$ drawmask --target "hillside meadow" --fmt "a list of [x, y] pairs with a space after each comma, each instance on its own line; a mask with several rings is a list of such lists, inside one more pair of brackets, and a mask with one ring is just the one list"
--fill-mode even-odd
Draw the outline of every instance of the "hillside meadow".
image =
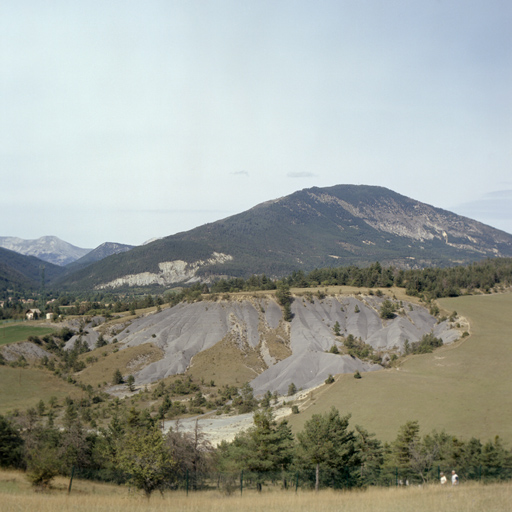
[[441, 510], [453, 512], [479, 512], [483, 511], [502, 512], [509, 511], [512, 500], [512, 484], [462, 484], [455, 488], [437, 485], [402, 488], [373, 488], [362, 491], [343, 491], [323, 490], [317, 493], [313, 491], [285, 491], [278, 488], [260, 493], [254, 491], [234, 494], [229, 496], [216, 491], [204, 491], [187, 494], [183, 491], [167, 492], [162, 495], [154, 493], [148, 501], [143, 495], [132, 491], [128, 487], [73, 480], [71, 494], [67, 493], [69, 479], [57, 478], [52, 489], [44, 492], [35, 492], [21, 472], [0, 470], [0, 496], [2, 512], [38, 511], [43, 512], [66, 512], [71, 510], [75, 512], [140, 512], [144, 511], [161, 512], [172, 510], [184, 512], [257, 512], [264, 510], [268, 512], [337, 512], [341, 510], [345, 512], [431, 512]]
[[40, 337], [55, 331], [55, 329], [50, 327], [41, 327], [36, 325], [15, 323], [17, 324], [4, 323], [0, 323], [0, 345], [2, 345], [27, 340], [31, 336], [38, 336]]
[[383, 441], [394, 440], [400, 426], [410, 420], [419, 420], [422, 435], [436, 429], [467, 440], [474, 436], [484, 442], [498, 435], [510, 446], [512, 442], [512, 338], [512, 293], [501, 294], [469, 296], [439, 300], [440, 307], [449, 312], [455, 311], [470, 322], [470, 335], [451, 345], [442, 347], [430, 354], [410, 356], [397, 368], [363, 374], [363, 379], [355, 379], [349, 374], [337, 376], [335, 383], [317, 389], [311, 392], [307, 401], [301, 406], [302, 412], [289, 418], [295, 432], [300, 431], [308, 419], [315, 413], [322, 413], [334, 405], [343, 414], [352, 414], [351, 424], [363, 426]]
[[0, 414], [5, 414], [16, 409], [21, 411], [33, 406], [34, 408], [41, 399], [47, 403], [51, 396], [55, 396], [59, 400], [63, 400], [66, 396], [77, 397], [83, 394], [82, 390], [46, 371], [34, 368], [27, 369], [21, 368], [14, 368], [7, 366], [0, 366]]

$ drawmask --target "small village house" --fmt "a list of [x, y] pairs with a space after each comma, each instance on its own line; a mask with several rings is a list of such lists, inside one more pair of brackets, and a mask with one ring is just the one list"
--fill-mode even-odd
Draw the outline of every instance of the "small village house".
[[33, 320], [39, 318], [41, 314], [41, 312], [40, 310], [36, 308], [37, 309], [31, 309], [27, 310], [26, 315], [27, 320]]

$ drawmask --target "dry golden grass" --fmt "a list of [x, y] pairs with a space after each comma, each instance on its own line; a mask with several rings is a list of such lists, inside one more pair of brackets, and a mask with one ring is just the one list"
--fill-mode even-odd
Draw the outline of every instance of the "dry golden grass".
[[331, 285], [329, 286], [322, 286], [311, 288], [292, 288], [291, 290], [292, 294], [300, 297], [306, 294], [313, 294], [314, 297], [319, 291], [327, 294], [328, 295], [339, 295], [348, 296], [350, 295], [366, 297], [371, 292], [376, 293], [379, 289], [381, 291], [384, 298], [391, 298], [419, 304], [420, 300], [416, 297], [406, 295], [404, 288], [393, 287], [389, 288], [363, 288], [348, 286]]
[[255, 368], [260, 369], [263, 363], [258, 358], [255, 350], [248, 346], [246, 351], [243, 354], [229, 335], [212, 347], [197, 354], [193, 357], [190, 368], [185, 372], [196, 380], [203, 378], [207, 382], [213, 380], [217, 387], [234, 384], [238, 386], [255, 378], [259, 372]]
[[15, 409], [23, 410], [36, 405], [41, 399], [47, 402], [51, 396], [56, 396], [59, 400], [67, 396], [77, 397], [82, 391], [47, 371], [31, 368], [12, 368], [8, 366], [0, 366], [0, 414], [4, 414]]
[[74, 480], [71, 495], [67, 494], [68, 479], [57, 479], [52, 490], [45, 492], [36, 492], [31, 489], [23, 474], [18, 472], [6, 471], [0, 473], [0, 500], [2, 512], [22, 512], [26, 511], [49, 512], [148, 512], [180, 511], [187, 512], [337, 512], [434, 512], [442, 510], [453, 512], [509, 512], [512, 501], [512, 483], [483, 485], [476, 483], [462, 483], [458, 488], [435, 486], [400, 488], [381, 488], [347, 492], [324, 490], [317, 493], [313, 491], [273, 490], [260, 493], [245, 490], [241, 497], [239, 493], [227, 496], [216, 491], [192, 492], [187, 496], [185, 492], [167, 492], [162, 496], [156, 493], [148, 500], [139, 492], [131, 492], [127, 487], [102, 484]]
[[115, 352], [116, 346], [115, 344], [108, 345], [83, 354], [81, 357], [84, 361], [89, 357], [96, 357], [98, 361], [87, 366], [86, 368], [76, 375], [77, 380], [85, 384], [90, 384], [95, 387], [105, 381], [110, 384], [115, 370], [119, 369], [123, 375], [134, 373], [150, 363], [160, 360], [163, 355], [163, 351], [151, 343], [147, 343], [135, 347], [131, 347]]

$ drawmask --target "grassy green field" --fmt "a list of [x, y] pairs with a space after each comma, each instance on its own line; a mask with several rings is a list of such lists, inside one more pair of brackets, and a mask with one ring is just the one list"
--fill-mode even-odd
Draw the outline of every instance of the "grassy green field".
[[456, 311], [470, 321], [471, 335], [451, 345], [442, 347], [431, 354], [409, 357], [399, 368], [363, 374], [363, 379], [354, 379], [352, 375], [340, 375], [334, 384], [320, 388], [312, 393], [312, 397], [306, 410], [289, 418], [295, 432], [301, 430], [305, 422], [315, 413], [323, 413], [333, 405], [343, 414], [352, 413], [351, 425], [358, 424], [373, 432], [383, 441], [391, 441], [396, 437], [399, 427], [409, 420], [419, 420], [422, 435], [436, 428], [465, 439], [475, 436], [485, 442], [498, 434], [510, 447], [512, 439], [512, 293], [495, 295], [467, 296], [439, 301], [442, 308], [448, 311]]
[[66, 512], [71, 510], [75, 512], [140, 512], [144, 511], [161, 512], [172, 510], [183, 512], [255, 512], [335, 512], [342, 510], [346, 512], [432, 512], [442, 510], [453, 512], [509, 512], [512, 501], [512, 484], [462, 484], [455, 488], [436, 485], [421, 487], [394, 488], [372, 488], [365, 491], [340, 491], [326, 490], [316, 493], [312, 491], [284, 491], [279, 488], [261, 493], [245, 492], [241, 497], [239, 493], [228, 496], [216, 491], [191, 492], [188, 496], [182, 491], [168, 492], [162, 495], [154, 492], [149, 501], [139, 493], [131, 492], [126, 486], [117, 486], [74, 480], [71, 495], [67, 494], [68, 480], [61, 478], [56, 479], [54, 488], [44, 493], [32, 491], [22, 473], [0, 470], [0, 496], [2, 512], [36, 511], [41, 512]]
[[22, 323], [16, 324], [8, 324], [4, 323], [0, 325], [0, 345], [2, 345], [27, 340], [29, 336], [38, 336], [40, 337], [55, 331], [55, 329], [50, 327], [44, 327]]

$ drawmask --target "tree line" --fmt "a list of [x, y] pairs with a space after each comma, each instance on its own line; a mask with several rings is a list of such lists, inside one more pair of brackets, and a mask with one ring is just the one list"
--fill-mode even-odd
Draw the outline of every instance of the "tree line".
[[463, 479], [477, 478], [483, 467], [489, 476], [497, 479], [512, 478], [512, 454], [497, 437], [484, 443], [474, 437], [466, 441], [442, 431], [433, 431], [421, 436], [418, 421], [409, 421], [401, 426], [394, 441], [383, 443], [361, 426], [350, 427], [350, 414], [342, 416], [336, 408], [322, 414], [314, 414], [295, 437], [286, 419], [277, 422], [271, 409], [263, 407], [255, 410], [252, 428], [238, 434], [231, 442], [223, 441], [214, 449], [196, 422], [192, 431], [185, 431], [178, 422], [164, 433], [159, 418], [148, 411], [119, 408], [106, 426], [93, 430], [86, 430], [78, 415], [68, 412], [61, 428], [34, 415], [22, 414], [16, 417], [0, 416], [0, 466], [22, 468], [34, 486], [48, 486], [58, 474], [69, 475], [73, 468], [80, 468], [80, 476], [129, 484], [143, 491], [148, 497], [156, 490], [175, 489], [183, 485], [186, 476], [195, 488], [200, 488], [211, 475], [237, 475], [243, 472], [253, 480], [258, 488], [285, 473], [301, 476], [302, 484], [317, 489], [321, 487], [354, 488], [372, 485], [388, 485], [399, 476], [401, 482], [426, 482], [438, 477], [435, 468], [456, 469]]
[[[136, 310], [168, 304], [172, 306], [182, 302], [193, 302], [201, 300], [204, 294], [214, 298], [227, 297], [228, 293], [274, 290], [285, 287], [308, 288], [323, 286], [350, 286], [362, 288], [388, 288], [393, 286], [404, 288], [408, 295], [421, 297], [428, 301], [438, 298], [468, 294], [478, 291], [487, 293], [496, 288], [510, 286], [512, 282], [512, 258], [495, 258], [459, 266], [441, 268], [437, 267], [405, 270], [392, 266], [384, 267], [378, 262], [366, 267], [353, 266], [320, 268], [307, 272], [300, 270], [280, 279], [268, 277], [264, 274], [243, 278], [218, 279], [212, 283], [198, 283], [168, 291], [162, 294], [118, 294], [111, 292], [97, 292], [74, 294], [45, 292], [44, 296], [31, 293], [32, 303], [29, 307], [38, 307], [43, 312], [52, 312], [57, 317], [61, 315], [102, 315], [108, 318], [118, 313], [130, 311], [134, 314]], [[0, 319], [23, 318], [28, 305], [22, 299], [21, 293], [5, 293], [4, 305], [0, 309]], [[287, 298], [282, 302], [286, 308]]]
[[367, 267], [352, 266], [316, 269], [309, 272], [296, 271], [278, 281], [270, 281], [264, 276], [253, 276], [248, 279], [238, 278], [218, 281], [210, 287], [212, 292], [232, 292], [276, 289], [280, 283], [290, 287], [305, 288], [324, 286], [350, 286], [362, 288], [387, 288], [394, 286], [406, 289], [407, 294], [413, 296], [423, 296], [428, 299], [460, 295], [464, 293], [471, 293], [477, 290], [488, 292], [498, 286], [506, 287], [512, 285], [512, 258], [494, 258], [466, 265], [442, 268], [438, 267], [406, 270], [391, 266], [384, 267], [377, 262]]

